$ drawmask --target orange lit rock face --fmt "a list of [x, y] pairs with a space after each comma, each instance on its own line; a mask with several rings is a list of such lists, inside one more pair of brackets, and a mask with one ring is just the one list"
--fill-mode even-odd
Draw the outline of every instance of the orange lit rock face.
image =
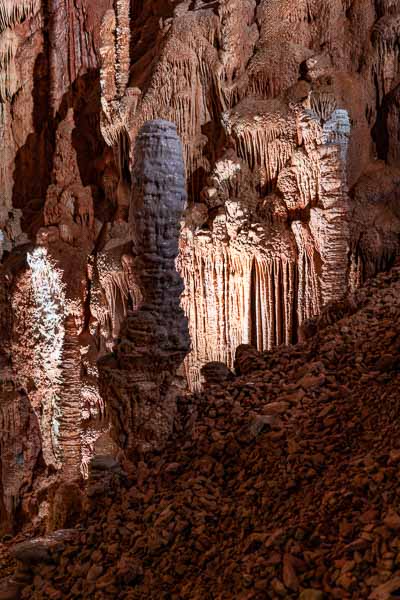
[[[399, 66], [397, 45], [399, 9], [393, 2], [320, 1], [276, 2], [265, 1], [173, 2], [165, 10], [156, 1], [130, 15], [131, 31], [130, 62], [128, 40], [120, 32], [128, 30], [128, 2], [120, 1], [104, 16], [101, 34], [102, 131], [106, 142], [116, 149], [122, 165], [134, 159], [134, 142], [140, 125], [155, 116], [175, 121], [184, 146], [190, 203], [182, 230], [179, 267], [186, 283], [183, 305], [188, 316], [193, 349], [185, 365], [189, 381], [194, 388], [200, 383], [199, 368], [210, 360], [232, 363], [236, 345], [250, 342], [262, 349], [295, 340], [304, 321], [316, 315], [324, 304], [338, 299], [395, 256], [400, 223], [394, 207], [398, 198], [396, 142], [397, 133]], [[369, 187], [371, 168], [374, 182], [384, 181], [386, 193], [379, 196]]]
[[[178, 267], [185, 284], [181, 303], [188, 319], [192, 350], [184, 364], [191, 387], [200, 385], [200, 367], [211, 361], [232, 364], [237, 345], [250, 342], [261, 350], [297, 339], [306, 321], [317, 314], [328, 301], [336, 301], [370, 275], [389, 264], [397, 253], [400, 228], [399, 69], [400, 8], [395, 0], [291, 0], [281, 2], [246, 0], [189, 1], [55, 0], [48, 2], [0, 0], [0, 254], [1, 258], [0, 435], [2, 501], [0, 511], [5, 520], [16, 513], [40, 517], [46, 513], [44, 489], [56, 485], [58, 473], [70, 480], [84, 475], [97, 443], [104, 449], [111, 447], [105, 404], [109, 401], [115, 417], [119, 404], [128, 424], [119, 428], [114, 417], [112, 436], [130, 452], [138, 439], [156, 447], [167, 436], [173, 410], [164, 412], [161, 392], [159, 436], [148, 398], [138, 412], [126, 413], [135, 395], [121, 384], [115, 393], [102, 381], [103, 398], [99, 391], [97, 359], [109, 353], [146, 295], [138, 266], [144, 251], [143, 232], [136, 228], [131, 198], [137, 191], [132, 176], [138, 132], [149, 119], [164, 119], [175, 123], [183, 147], [189, 203], [182, 221]], [[121, 341], [116, 347], [119, 364], [105, 363], [109, 379], [122, 377], [131, 363], [121, 365]]]

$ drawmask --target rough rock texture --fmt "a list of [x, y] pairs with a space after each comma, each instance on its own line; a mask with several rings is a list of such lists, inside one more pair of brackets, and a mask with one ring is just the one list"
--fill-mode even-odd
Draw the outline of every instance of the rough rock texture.
[[120, 331], [120, 340], [113, 353], [99, 361], [101, 392], [107, 401], [111, 415], [111, 432], [116, 442], [129, 455], [162, 448], [172, 431], [177, 393], [180, 391], [173, 380], [190, 347], [190, 343], [186, 317], [180, 304], [183, 282], [176, 269], [175, 261], [179, 250], [179, 226], [186, 203], [185, 175], [181, 144], [174, 124], [159, 120], [148, 122], [141, 130], [137, 139], [133, 177], [133, 195], [131, 205], [131, 223], [134, 230], [133, 235], [138, 251], [133, 267], [139, 282], [142, 295], [142, 304], [135, 314], [128, 314]]
[[[400, 226], [397, 212], [399, 161], [391, 147], [398, 145], [398, 64], [399, 8], [395, 2], [337, 0], [328, 3], [318, 0], [286, 2], [222, 0], [214, 2], [139, 3], [130, 8], [129, 0], [120, 1], [104, 16], [101, 35], [102, 134], [118, 155], [120, 176], [129, 185], [124, 166], [133, 157], [136, 133], [144, 121], [158, 116], [176, 122], [185, 150], [190, 205], [181, 237], [180, 268], [186, 285], [183, 305], [188, 316], [193, 349], [185, 365], [189, 382], [193, 388], [200, 384], [200, 367], [211, 360], [232, 363], [237, 344], [252, 342], [261, 350], [297, 339], [298, 328], [329, 302], [338, 299], [395, 257]], [[380, 194], [373, 209], [364, 210], [374, 192], [368, 186], [372, 169], [374, 182], [386, 181], [389, 195]], [[127, 33], [131, 34], [130, 61]]]
[[[344, 294], [393, 261], [399, 249], [400, 124], [399, 69], [400, 6], [396, 0], [145, 0], [0, 0], [0, 384], [0, 516], [5, 528], [34, 519], [35, 523], [58, 522], [50, 502], [61, 479], [74, 483], [87, 476], [92, 454], [114, 452], [105, 403], [99, 392], [97, 360], [112, 351], [127, 315], [139, 308], [142, 296], [135, 258], [144, 250], [135, 243], [129, 216], [137, 134], [147, 121], [161, 118], [175, 123], [183, 145], [189, 206], [183, 218], [178, 264], [185, 286], [181, 304], [188, 318], [192, 349], [184, 365], [190, 387], [199, 388], [204, 364], [222, 362], [232, 369], [237, 345], [251, 343], [261, 351], [305, 336], [308, 322], [329, 302], [339, 303]], [[209, 384], [219, 375], [229, 381], [229, 371], [216, 368], [203, 372]], [[129, 435], [120, 442], [132, 447]]]
[[[400, 329], [400, 265], [370, 282], [336, 308], [332, 305], [324, 311], [317, 334], [298, 345], [265, 353], [243, 345], [236, 358], [238, 377], [180, 401], [173, 439], [162, 453], [154, 452], [125, 471], [114, 460], [96, 459], [89, 480], [86, 514], [80, 522], [79, 539], [67, 544], [50, 563], [36, 564], [36, 555], [28, 563], [34, 577], [22, 593], [22, 599], [43, 600], [48, 598], [189, 599], [210, 599], [389, 600], [399, 596], [400, 527], [399, 490], [400, 449], [399, 439]], [[22, 546], [22, 550], [43, 546], [43, 539]]]

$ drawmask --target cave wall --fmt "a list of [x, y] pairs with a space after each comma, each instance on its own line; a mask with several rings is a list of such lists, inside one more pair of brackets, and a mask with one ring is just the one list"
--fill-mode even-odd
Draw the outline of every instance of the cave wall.
[[[193, 350], [185, 365], [191, 387], [200, 386], [200, 365], [218, 359], [231, 365], [237, 344], [251, 342], [261, 349], [295, 341], [303, 323], [318, 313], [323, 305], [341, 298], [345, 292], [392, 261], [397, 251], [399, 223], [395, 207], [398, 200], [398, 161], [395, 155], [398, 117], [396, 100], [399, 81], [399, 9], [395, 2], [375, 2], [302, 0], [297, 2], [232, 1], [188, 2], [157, 3], [134, 3], [131, 9], [131, 61], [127, 61], [128, 42], [114, 33], [127, 29], [129, 2], [119, 2], [104, 16], [102, 34], [102, 133], [115, 150], [121, 164], [120, 173], [124, 179], [124, 165], [134, 160], [133, 144], [140, 126], [149, 119], [161, 117], [175, 122], [183, 142], [190, 202], [182, 230], [179, 264], [186, 284], [183, 302], [189, 321]], [[371, 181], [385, 181], [385, 195], [369, 188]]]
[[182, 142], [189, 202], [182, 220], [177, 264], [185, 285], [181, 303], [188, 318], [192, 350], [185, 362], [186, 378], [193, 389], [201, 384], [200, 367], [209, 361], [224, 361], [231, 367], [236, 346], [249, 342], [262, 349], [297, 341], [304, 323], [375, 272], [388, 266], [399, 251], [400, 124], [400, 8], [396, 0], [284, 0], [146, 0], [0, 0], [0, 212], [1, 300], [0, 391], [1, 514], [3, 522], [46, 517], [48, 497], [60, 478], [74, 480], [86, 475], [88, 462], [97, 448], [112, 451], [106, 403], [99, 390], [97, 360], [112, 350], [128, 314], [136, 313], [143, 296], [135, 265], [142, 249], [135, 231], [131, 200], [137, 134], [148, 120], [163, 119], [175, 123]]

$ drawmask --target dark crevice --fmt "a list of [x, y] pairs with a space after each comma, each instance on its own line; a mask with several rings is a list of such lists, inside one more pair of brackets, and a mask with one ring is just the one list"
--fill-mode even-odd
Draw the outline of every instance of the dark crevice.
[[33, 237], [42, 224], [42, 212], [47, 190], [51, 180], [55, 142], [55, 123], [51, 116], [50, 97], [51, 87], [49, 38], [48, 31], [49, 15], [48, 4], [44, 2], [41, 9], [44, 24], [43, 31], [43, 52], [39, 54], [35, 62], [33, 78], [34, 84], [32, 93], [33, 97], [33, 120], [34, 132], [28, 135], [25, 143], [17, 153], [15, 161], [13, 196], [13, 206], [23, 210], [22, 228]]
[[256, 263], [254, 258], [252, 263], [251, 278], [250, 294], [251, 308], [251, 318], [250, 335], [251, 345], [258, 349], [258, 344], [257, 317], [259, 309], [256, 299], [257, 295], [256, 293], [257, 283]]

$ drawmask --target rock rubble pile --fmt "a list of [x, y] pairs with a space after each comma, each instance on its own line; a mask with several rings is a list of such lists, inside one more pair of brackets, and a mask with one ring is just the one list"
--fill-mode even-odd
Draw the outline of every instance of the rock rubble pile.
[[[37, 600], [107, 599], [254, 600], [289, 598], [304, 600], [339, 599], [386, 600], [400, 596], [400, 265], [368, 282], [348, 302], [336, 307], [338, 320], [334, 319], [335, 306], [328, 308], [314, 327], [316, 334], [297, 345], [262, 354], [247, 346], [238, 347], [234, 377], [214, 365], [203, 393], [180, 398], [174, 434], [165, 451], [138, 458], [132, 466], [96, 458], [89, 481], [85, 513], [77, 529], [79, 536], [69, 539], [43, 563], [31, 559], [20, 563], [21, 574], [31, 573], [31, 581], [20, 593], [22, 599]], [[214, 375], [221, 371], [221, 381]]]

